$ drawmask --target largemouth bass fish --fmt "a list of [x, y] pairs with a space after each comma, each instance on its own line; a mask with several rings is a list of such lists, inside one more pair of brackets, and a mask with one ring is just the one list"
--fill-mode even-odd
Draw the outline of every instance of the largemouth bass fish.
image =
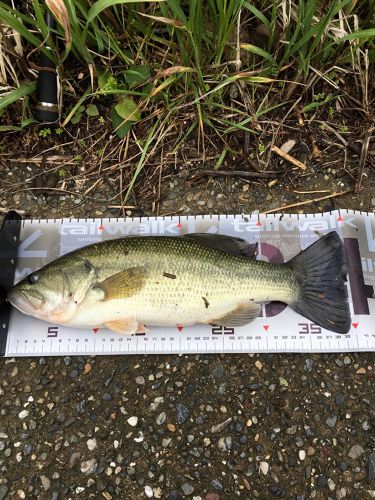
[[228, 326], [239, 326], [247, 324], [259, 315], [262, 303], [276, 300], [288, 304], [299, 313], [324, 328], [339, 333], [347, 333], [350, 328], [350, 313], [347, 299], [345, 254], [342, 243], [336, 232], [330, 232], [285, 264], [274, 264], [256, 260], [248, 255], [249, 244], [241, 239], [222, 235], [192, 234], [179, 237], [157, 236], [137, 236], [105, 241], [79, 249], [63, 256], [30, 275], [12, 288], [8, 294], [8, 301], [23, 313], [53, 323], [75, 327], [108, 328], [120, 334], [132, 334], [138, 331], [145, 331], [145, 325], [175, 326], [199, 323]]

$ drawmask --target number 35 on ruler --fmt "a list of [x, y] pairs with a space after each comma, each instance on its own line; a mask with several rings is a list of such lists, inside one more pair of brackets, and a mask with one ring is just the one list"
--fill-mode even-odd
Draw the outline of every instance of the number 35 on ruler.
[[298, 323], [299, 331], [298, 333], [301, 334], [321, 334], [321, 327], [313, 323]]

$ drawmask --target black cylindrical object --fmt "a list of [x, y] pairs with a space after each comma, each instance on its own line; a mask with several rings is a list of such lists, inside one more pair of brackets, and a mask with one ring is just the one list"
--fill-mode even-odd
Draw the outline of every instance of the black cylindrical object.
[[[36, 95], [36, 102], [34, 105], [34, 116], [39, 122], [55, 123], [59, 118], [59, 114], [57, 92], [57, 74], [56, 67], [53, 61], [43, 53], [41, 53], [39, 59], [39, 66], [42, 68], [49, 68], [49, 70], [40, 69], [38, 73]], [[53, 18], [49, 12], [47, 12], [46, 19], [46, 23], [49, 28], [52, 28], [54, 22]], [[50, 51], [51, 47], [45, 47]]]

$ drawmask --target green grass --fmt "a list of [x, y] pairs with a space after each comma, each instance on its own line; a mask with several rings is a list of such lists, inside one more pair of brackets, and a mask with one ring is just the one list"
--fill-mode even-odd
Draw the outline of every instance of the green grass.
[[[168, 121], [180, 120], [189, 113], [189, 127], [175, 140], [178, 145], [190, 133], [197, 130], [204, 145], [204, 133], [212, 129], [223, 141], [223, 151], [228, 147], [227, 138], [232, 132], [257, 133], [252, 123], [287, 102], [294, 84], [302, 93], [314, 70], [324, 73], [334, 66], [347, 70], [356, 69], [358, 81], [365, 81], [366, 62], [375, 62], [375, 29], [374, 18], [375, 0], [304, 0], [283, 3], [275, 0], [184, 0], [172, 0], [141, 2], [125, 0], [101, 0], [89, 2], [82, 0], [56, 0], [52, 1], [28, 0], [19, 12], [0, 0], [1, 27], [6, 36], [2, 41], [0, 112], [16, 106], [18, 101], [27, 99], [36, 87], [29, 71], [25, 71], [24, 57], [16, 57], [14, 33], [18, 33], [24, 54], [29, 54], [28, 61], [35, 63], [36, 48], [48, 55], [47, 44], [54, 48], [53, 57], [61, 76], [65, 95], [64, 102], [70, 102], [62, 111], [61, 127], [73, 127], [83, 119], [102, 119], [101, 104], [119, 137], [126, 138], [130, 130], [145, 121], [149, 123], [143, 138], [142, 155], [132, 182], [126, 193], [126, 198], [143, 166], [152, 145], [159, 141]], [[317, 101], [307, 92], [303, 110], [307, 113], [324, 106], [343, 94], [343, 90], [337, 87], [325, 98]], [[52, 38], [44, 21], [46, 5], [60, 5], [60, 10], [51, 7], [58, 22]], [[32, 117], [28, 106], [24, 104], [22, 123], [27, 124]], [[78, 70], [87, 76], [80, 85], [76, 80]], [[271, 98], [276, 92], [280, 94], [277, 103]], [[74, 86], [75, 94], [71, 92], [66, 80]], [[16, 130], [20, 123], [13, 123], [8, 126]], [[358, 59], [363, 63], [358, 69]]]

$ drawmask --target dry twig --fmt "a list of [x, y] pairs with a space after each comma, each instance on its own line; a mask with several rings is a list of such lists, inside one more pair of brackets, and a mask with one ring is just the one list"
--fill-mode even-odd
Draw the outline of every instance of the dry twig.
[[293, 208], [297, 206], [301, 206], [310, 204], [327, 199], [328, 199], [341, 196], [352, 192], [352, 190], [346, 190], [346, 191], [335, 193], [325, 196], [303, 201], [290, 204], [278, 207], [264, 212], [265, 214], [272, 213], [285, 210], [291, 208]]
[[236, 176], [248, 178], [273, 178], [283, 174], [283, 171], [277, 171], [257, 172], [239, 171], [235, 170], [231, 171], [204, 170], [203, 170], [202, 171], [196, 172], [193, 176]]
[[306, 165], [295, 158], [281, 149], [274, 145], [274, 146], [271, 147], [271, 151], [275, 152], [277, 154], [284, 159], [288, 161], [299, 168], [304, 171], [307, 169]]
[[355, 193], [358, 194], [360, 190], [362, 177], [364, 168], [366, 161], [369, 145], [373, 129], [371, 129], [366, 132], [362, 146], [360, 158], [359, 162], [357, 178], [355, 186]]

